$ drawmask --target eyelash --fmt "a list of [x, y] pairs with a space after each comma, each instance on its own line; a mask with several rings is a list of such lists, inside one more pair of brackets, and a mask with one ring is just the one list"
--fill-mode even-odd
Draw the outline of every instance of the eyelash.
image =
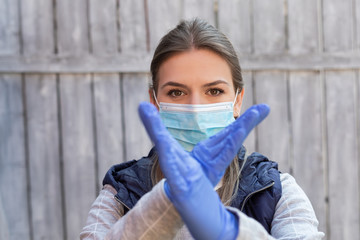
[[[209, 95], [213, 96], [217, 96], [223, 94], [225, 91], [223, 89], [217, 88], [214, 88], [210, 89], [206, 92], [209, 93]], [[218, 91], [218, 93], [216, 94], [210, 94], [210, 92], [212, 91]]]
[[[210, 89], [205, 93], [211, 96], [217, 96], [223, 94], [225, 91], [223, 89], [217, 88], [212, 88]], [[171, 97], [179, 97], [185, 94], [184, 92], [178, 89], [172, 89], [168, 91], [167, 95]], [[211, 91], [216, 91], [219, 93], [215, 94], [211, 94]], [[180, 93], [182, 94], [178, 96], [174, 95], [176, 93]]]
[[182, 91], [178, 89], [171, 89], [173, 90], [169, 90], [167, 94], [169, 96], [174, 97], [178, 97], [180, 96], [175, 96], [174, 93], [177, 92], [181, 92], [181, 95], [184, 94], [183, 91]]

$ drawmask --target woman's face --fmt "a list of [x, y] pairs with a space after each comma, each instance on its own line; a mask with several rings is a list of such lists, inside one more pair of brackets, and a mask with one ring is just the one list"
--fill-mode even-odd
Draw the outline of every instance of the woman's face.
[[[233, 102], [235, 99], [235, 91], [232, 79], [231, 69], [224, 59], [212, 51], [205, 49], [194, 49], [189, 51], [177, 54], [171, 57], [161, 64], [158, 73], [158, 81], [157, 98], [158, 102], [185, 104], [205, 104], [223, 102]], [[240, 112], [244, 90], [237, 96], [234, 108], [234, 117], [238, 117]], [[149, 93], [151, 102], [156, 106], [152, 91]]]

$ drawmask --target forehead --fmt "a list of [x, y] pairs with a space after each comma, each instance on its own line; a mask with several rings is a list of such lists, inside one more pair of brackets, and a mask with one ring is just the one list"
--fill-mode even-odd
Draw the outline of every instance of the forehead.
[[189, 85], [204, 84], [214, 81], [219, 80], [224, 80], [229, 82], [229, 85], [233, 86], [232, 80], [232, 76], [230, 67], [226, 61], [221, 56], [214, 52], [210, 50], [206, 49], [193, 49], [188, 51], [179, 53], [172, 56], [166, 60], [162, 63], [159, 69], [158, 75], [159, 87], [169, 81], [174, 81]]

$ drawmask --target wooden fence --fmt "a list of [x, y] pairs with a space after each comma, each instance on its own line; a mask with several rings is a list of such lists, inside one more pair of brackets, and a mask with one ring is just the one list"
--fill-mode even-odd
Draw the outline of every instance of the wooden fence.
[[266, 102], [271, 106], [271, 115], [249, 137], [245, 144], [250, 151], [258, 151], [278, 162], [282, 171], [292, 173], [311, 200], [320, 222], [320, 229], [326, 233], [326, 239], [360, 239], [359, 181], [360, 113], [360, 0], [143, 0], [28, 0], [24, 1], [0, 0], [0, 239], [77, 239], [86, 219], [89, 208], [99, 191], [104, 174], [111, 165], [147, 154], [151, 144], [137, 116], [137, 106], [140, 101], [147, 100], [148, 70], [153, 51], [161, 36], [176, 25], [181, 18], [203, 17], [228, 35], [238, 52], [245, 79], [245, 108], [255, 103]]

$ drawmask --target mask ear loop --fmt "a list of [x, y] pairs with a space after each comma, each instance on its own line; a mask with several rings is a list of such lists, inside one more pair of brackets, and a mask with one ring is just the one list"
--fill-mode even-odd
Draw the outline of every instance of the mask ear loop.
[[238, 88], [237, 88], [235, 97], [233, 103], [233, 105], [234, 107], [237, 99], [238, 93]]
[[152, 89], [153, 91], [153, 96], [155, 100], [155, 101], [159, 108], [160, 108], [160, 106], [157, 99], [154, 89]]
[[[237, 88], [235, 98], [233, 102], [233, 107], [234, 109], [235, 105], [239, 91], [239, 88]], [[240, 115], [241, 109], [241, 107], [239, 112], [236, 112], [236, 114]]]

